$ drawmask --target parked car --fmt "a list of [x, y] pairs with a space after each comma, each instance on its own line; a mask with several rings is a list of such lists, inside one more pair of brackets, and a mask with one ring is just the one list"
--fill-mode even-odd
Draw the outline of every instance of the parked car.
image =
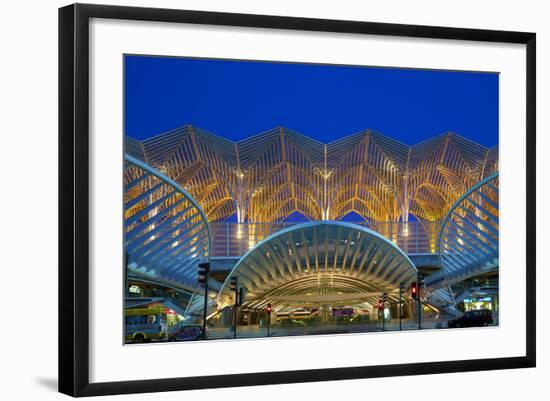
[[459, 318], [448, 321], [448, 328], [469, 327], [487, 326], [494, 323], [493, 318], [491, 310], [483, 309], [481, 310], [472, 310], [465, 313]]
[[[202, 333], [202, 326], [198, 324], [184, 324], [182, 325], [178, 325], [174, 331], [170, 334], [169, 341], [190, 341], [199, 340], [203, 338]], [[205, 338], [208, 338], [208, 330], [207, 328]]]

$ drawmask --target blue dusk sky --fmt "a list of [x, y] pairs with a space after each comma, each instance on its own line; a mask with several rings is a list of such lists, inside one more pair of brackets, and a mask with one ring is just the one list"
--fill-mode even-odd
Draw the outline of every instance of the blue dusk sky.
[[410, 145], [415, 144], [447, 131], [452, 131], [488, 147], [498, 145], [498, 73], [461, 72], [267, 62], [132, 56], [125, 56], [125, 126], [126, 134], [137, 139], [145, 139], [184, 125], [190, 124], [236, 141], [278, 126], [283, 126], [326, 143], [365, 129], [372, 129]]

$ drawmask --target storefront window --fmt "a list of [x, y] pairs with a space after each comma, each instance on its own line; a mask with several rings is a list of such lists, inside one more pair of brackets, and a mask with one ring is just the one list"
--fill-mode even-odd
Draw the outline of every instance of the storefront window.
[[483, 296], [481, 297], [475, 297], [465, 298], [463, 302], [464, 304], [464, 311], [476, 310], [480, 310], [484, 309], [493, 310], [493, 311], [497, 309], [496, 307], [495, 296]]

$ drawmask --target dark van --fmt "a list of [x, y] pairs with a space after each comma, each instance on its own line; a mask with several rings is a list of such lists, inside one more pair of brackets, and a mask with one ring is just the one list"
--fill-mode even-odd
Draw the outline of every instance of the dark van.
[[491, 310], [483, 309], [481, 310], [472, 310], [467, 312], [462, 316], [456, 319], [448, 321], [448, 328], [469, 327], [474, 327], [487, 326], [494, 323]]
[[[198, 324], [183, 324], [177, 326], [175, 331], [172, 332], [169, 337], [169, 341], [191, 341], [203, 339], [202, 330], [202, 326]], [[206, 332], [205, 338], [208, 338], [208, 328]]]

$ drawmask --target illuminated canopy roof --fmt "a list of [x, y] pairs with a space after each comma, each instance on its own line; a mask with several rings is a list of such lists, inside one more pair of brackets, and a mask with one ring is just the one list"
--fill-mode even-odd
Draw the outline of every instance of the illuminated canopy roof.
[[229, 289], [231, 277], [237, 277], [239, 287], [244, 287], [246, 307], [260, 308], [271, 302], [274, 307], [294, 302], [305, 304], [363, 301], [375, 304], [384, 291], [388, 293], [390, 299], [397, 300], [400, 282], [406, 286], [416, 279], [417, 271], [410, 259], [390, 241], [374, 231], [355, 224], [331, 221], [320, 221], [298, 225], [279, 231], [260, 242], [240, 259], [228, 276], [220, 292], [218, 308], [234, 302], [233, 294]]
[[188, 191], [201, 205], [210, 221], [219, 221], [236, 214], [239, 222], [271, 222], [282, 221], [294, 212], [299, 212], [311, 220], [338, 220], [353, 211], [368, 221], [407, 221], [410, 213], [421, 220], [434, 221], [442, 219], [453, 204], [469, 187], [498, 169], [498, 149], [485, 147], [451, 132], [440, 135], [414, 146], [409, 146], [371, 130], [366, 130], [326, 144], [286, 128], [276, 128], [240, 141], [234, 142], [192, 126], [186, 126], [143, 141], [127, 138], [127, 152], [165, 174]]
[[465, 279], [498, 269], [499, 261], [499, 173], [496, 171], [471, 187], [462, 195], [450, 209], [443, 221], [439, 236], [439, 250], [442, 269], [426, 278], [425, 282], [428, 290], [431, 304], [441, 306], [454, 306], [457, 301], [454, 297], [451, 286]]
[[[499, 173], [495, 172], [475, 185], [463, 194], [453, 206], [443, 221], [439, 242], [442, 270], [439, 275], [446, 285], [450, 285], [481, 273], [497, 268], [499, 263]], [[434, 282], [432, 286], [436, 285], [436, 276], [430, 279]]]
[[191, 293], [204, 291], [197, 287], [197, 264], [201, 261], [207, 259], [211, 248], [211, 240], [210, 231], [206, 217], [200, 205], [182, 188], [176, 183], [142, 162], [126, 154], [125, 159], [124, 180], [125, 234], [124, 241], [129, 273], [157, 283], [163, 283], [185, 289]]

